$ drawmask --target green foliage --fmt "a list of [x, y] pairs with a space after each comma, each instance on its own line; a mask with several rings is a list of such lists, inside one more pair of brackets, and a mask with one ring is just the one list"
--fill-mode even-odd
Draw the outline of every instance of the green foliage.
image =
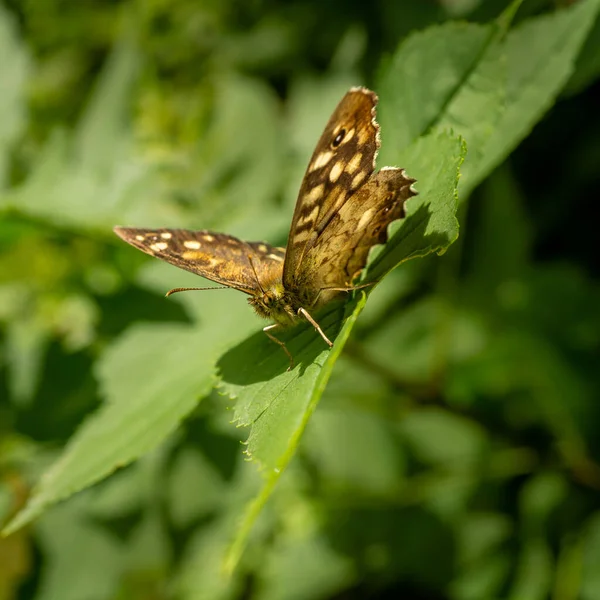
[[[68, 5], [53, 1], [0, 7], [0, 109], [0, 415], [0, 509], [8, 536], [1, 540], [0, 598], [254, 598], [259, 599], [399, 596], [465, 599], [596, 598], [600, 592], [597, 414], [600, 289], [589, 253], [553, 252], [546, 240], [556, 237], [576, 249], [589, 240], [559, 218], [566, 213], [581, 216], [598, 172], [599, 155], [592, 144], [599, 125], [591, 95], [597, 74], [599, 0], [582, 0], [560, 10], [539, 3], [469, 2], [407, 8], [401, 19], [392, 1], [364, 14], [359, 6], [330, 3], [263, 4], [172, 2]], [[346, 88], [361, 82], [377, 90], [383, 143], [377, 166], [399, 165], [417, 180], [418, 195], [407, 204], [407, 218], [390, 225], [388, 244], [372, 250], [363, 280], [378, 283], [319, 313], [318, 321], [335, 344], [330, 351], [311, 327], [297, 326], [282, 335], [296, 362], [290, 372], [285, 354], [260, 331], [260, 323], [235, 291], [214, 291], [160, 298], [171, 287], [202, 285], [193, 275], [140, 257], [111, 236], [112, 225], [206, 227], [283, 244], [303, 170], [322, 126]], [[578, 110], [588, 120], [578, 136], [556, 133], [579, 122]], [[568, 176], [551, 152], [567, 158]]]

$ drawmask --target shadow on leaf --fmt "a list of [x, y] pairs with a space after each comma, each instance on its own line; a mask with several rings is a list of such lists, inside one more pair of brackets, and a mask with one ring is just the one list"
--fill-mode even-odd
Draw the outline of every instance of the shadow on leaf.
[[[228, 383], [242, 386], [270, 380], [287, 372], [289, 361], [284, 351], [261, 331], [254, 334], [224, 354], [218, 362], [217, 367], [221, 378]], [[300, 323], [294, 327], [277, 331], [276, 336], [285, 343], [294, 359], [294, 367], [289, 375], [295, 377], [301, 377], [308, 366], [316, 362], [321, 355], [326, 355], [328, 348], [319, 334], [307, 323]], [[346, 317], [351, 314], [356, 302], [355, 298], [347, 302], [334, 302], [317, 313], [315, 318], [328, 337], [334, 342]]]

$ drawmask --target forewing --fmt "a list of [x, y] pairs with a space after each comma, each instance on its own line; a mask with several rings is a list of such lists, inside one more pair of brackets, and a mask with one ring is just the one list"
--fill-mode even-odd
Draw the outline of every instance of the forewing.
[[305, 254], [331, 219], [348, 199], [373, 174], [379, 143], [379, 127], [376, 121], [375, 109], [377, 102], [377, 94], [365, 88], [352, 88], [341, 100], [328, 122], [311, 158], [301, 186], [291, 225], [283, 277], [286, 288], [292, 287], [299, 268]]
[[232, 236], [208, 231], [195, 231], [180, 229], [146, 229], [115, 227], [114, 232], [125, 241], [140, 250], [176, 266], [216, 282], [239, 290], [254, 296], [261, 291], [259, 282], [281, 280], [285, 253], [285, 249], [277, 248], [263, 242], [245, 242]]
[[311, 304], [319, 297], [328, 297], [320, 291], [330, 288], [350, 288], [365, 266], [370, 248], [387, 241], [387, 228], [390, 223], [405, 216], [404, 203], [417, 192], [410, 185], [416, 181], [406, 176], [403, 169], [386, 167], [373, 176], [353, 195], [346, 202], [331, 220], [312, 247], [307, 251], [298, 274], [298, 288], [304, 290], [303, 296], [306, 302]]

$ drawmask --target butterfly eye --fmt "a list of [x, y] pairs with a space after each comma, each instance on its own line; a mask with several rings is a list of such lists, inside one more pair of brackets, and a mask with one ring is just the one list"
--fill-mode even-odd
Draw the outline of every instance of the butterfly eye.
[[335, 148], [339, 146], [342, 142], [346, 134], [346, 130], [345, 129], [341, 129], [333, 140], [332, 145]]

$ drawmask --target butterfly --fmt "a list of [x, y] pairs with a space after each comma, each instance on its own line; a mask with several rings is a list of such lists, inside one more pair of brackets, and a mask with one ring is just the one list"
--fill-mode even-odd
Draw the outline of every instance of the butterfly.
[[[259, 315], [275, 322], [263, 329], [267, 336], [282, 347], [293, 365], [293, 359], [284, 343], [272, 333], [274, 329], [290, 326], [302, 320], [308, 321], [331, 348], [332, 343], [312, 316], [314, 312], [345, 292], [357, 289], [356, 280], [365, 266], [370, 247], [387, 242], [387, 228], [391, 222], [405, 217], [405, 202], [417, 193], [412, 185], [416, 180], [407, 176], [402, 168], [385, 167], [375, 173], [375, 162], [380, 144], [379, 126], [376, 120], [377, 94], [363, 87], [354, 87], [347, 92], [332, 114], [317, 144], [302, 181], [293, 216], [286, 248], [275, 247], [263, 242], [247, 242], [232, 236], [205, 230], [114, 228], [116, 234], [139, 250], [228, 287], [242, 291], [249, 296], [248, 301]], [[176, 288], [167, 294], [185, 290], [198, 288]]]

